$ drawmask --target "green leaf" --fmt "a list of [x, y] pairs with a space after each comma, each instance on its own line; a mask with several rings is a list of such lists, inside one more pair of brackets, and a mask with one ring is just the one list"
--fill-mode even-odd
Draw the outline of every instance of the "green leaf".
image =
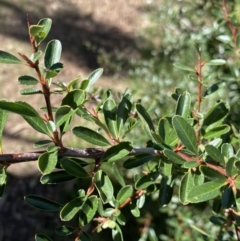
[[55, 233], [60, 236], [67, 236], [72, 234], [77, 231], [77, 229], [69, 226], [64, 226], [66, 225], [58, 227], [55, 229]]
[[238, 172], [238, 171], [236, 167], [236, 163], [237, 163], [239, 159], [235, 157], [230, 157], [226, 162], [225, 168], [226, 166], [226, 172], [228, 177], [231, 177], [237, 174]]
[[35, 25], [31, 25], [29, 28], [29, 32], [31, 36], [35, 37], [36, 36], [42, 31], [43, 27], [44, 26]]
[[129, 207], [133, 216], [136, 217], [140, 217], [140, 211], [138, 207], [133, 203], [130, 203]]
[[160, 173], [158, 172], [152, 172], [145, 175], [138, 180], [135, 184], [135, 188], [139, 190], [141, 189], [145, 189], [152, 184], [156, 182], [154, 181], [159, 177]]
[[63, 206], [60, 204], [55, 202], [38, 196], [32, 195], [28, 195], [24, 197], [24, 200], [30, 205], [34, 207], [42, 210], [45, 211], [59, 212]]
[[182, 116], [185, 119], [189, 118], [191, 115], [191, 95], [187, 92], [185, 92], [185, 93], [179, 96], [177, 104], [176, 113], [175, 111], [176, 115]]
[[149, 129], [153, 132], [155, 132], [153, 123], [150, 116], [149, 115], [143, 106], [139, 103], [137, 103], [136, 106], [137, 111], [139, 114], [141, 119], [148, 125]]
[[204, 118], [203, 125], [203, 127], [207, 128], [208, 127], [212, 124], [213, 124], [223, 119], [228, 114], [228, 110], [225, 103], [221, 102], [217, 103], [216, 103], [207, 113]]
[[3, 131], [8, 117], [8, 113], [6, 111], [2, 110], [0, 110], [0, 153], [2, 153], [2, 143]]
[[139, 209], [141, 209], [143, 206], [145, 202], [146, 198], [146, 197], [147, 196], [143, 195], [141, 196], [137, 199], [137, 200], [136, 204]]
[[178, 155], [174, 152], [172, 150], [166, 149], [165, 148], [164, 152], [163, 152], [166, 157], [172, 162], [176, 164], [184, 164], [185, 162], [185, 161], [182, 157]]
[[42, 31], [39, 32], [37, 36], [35, 36], [35, 40], [37, 45], [39, 45], [47, 36], [51, 28], [52, 22], [52, 20], [48, 18], [43, 18], [45, 19], [41, 19], [38, 23], [39, 26], [43, 26]]
[[121, 228], [116, 224], [114, 228], [112, 228], [112, 235], [113, 241], [124, 241], [122, 233]]
[[126, 186], [125, 185], [125, 181], [123, 177], [123, 175], [124, 174], [120, 173], [119, 168], [115, 165], [117, 164], [113, 163], [112, 166], [114, 176], [118, 182], [119, 182], [122, 187]]
[[186, 161], [182, 166], [183, 168], [187, 168], [187, 169], [191, 168], [195, 168], [199, 166], [199, 163], [196, 161]]
[[79, 216], [79, 223], [82, 227], [89, 223], [93, 218], [98, 208], [98, 200], [97, 196], [90, 196], [84, 203], [81, 208]]
[[185, 205], [189, 203], [188, 196], [189, 191], [193, 188], [194, 188], [194, 179], [192, 174], [191, 171], [189, 171], [182, 177], [179, 189], [179, 198], [182, 204]]
[[106, 146], [110, 145], [110, 144], [107, 139], [98, 133], [94, 131], [93, 130], [86, 127], [78, 126], [80, 127], [74, 127], [72, 131], [74, 135], [75, 135], [80, 138], [94, 145], [102, 146]]
[[224, 156], [224, 158], [225, 156], [227, 160], [228, 159], [234, 156], [234, 150], [232, 145], [228, 143], [224, 143], [221, 147], [221, 152]]
[[225, 124], [221, 125], [206, 130], [206, 133], [203, 134], [203, 138], [206, 139], [210, 139], [217, 138], [227, 133], [231, 130], [230, 126], [229, 126]]
[[60, 217], [62, 221], [69, 221], [74, 218], [74, 216], [78, 213], [82, 206], [85, 200], [85, 198], [83, 197], [77, 197], [69, 202], [62, 208], [60, 213]]
[[31, 76], [25, 75], [24, 76], [20, 76], [18, 79], [18, 82], [23, 85], [33, 85], [38, 84], [39, 81], [35, 78]]
[[193, 69], [195, 68], [191, 68], [182, 64], [178, 63], [174, 63], [173, 65], [178, 68], [183, 70], [195, 73], [197, 72]]
[[201, 166], [200, 167], [200, 171], [204, 174], [205, 178], [207, 178], [212, 181], [216, 181], [220, 180], [223, 181], [225, 180], [226, 182], [226, 177], [222, 174], [221, 174], [217, 171], [209, 167], [203, 165]]
[[214, 59], [212, 60], [208, 61], [210, 62], [205, 63], [205, 65], [222, 65], [226, 64], [226, 61], [222, 59]]
[[67, 105], [71, 107], [71, 108], [75, 110], [77, 108], [82, 105], [85, 99], [85, 92], [81, 90], [77, 89], [79, 90], [74, 90], [68, 93], [63, 99], [61, 104], [62, 106]]
[[73, 110], [68, 106], [62, 106], [58, 108], [55, 114], [55, 121], [56, 127], [58, 127], [68, 121], [70, 117], [74, 114]]
[[197, 203], [207, 201], [212, 199], [216, 197], [220, 194], [220, 188], [225, 185], [226, 185], [226, 182], [224, 180], [221, 180], [217, 181], [213, 181], [207, 182], [199, 186], [195, 187], [191, 189], [188, 195], [188, 198], [189, 202], [193, 203]]
[[54, 152], [50, 153], [46, 152], [41, 155], [38, 160], [38, 166], [40, 171], [44, 174], [48, 174], [52, 172], [56, 166], [58, 159], [58, 157], [57, 152]]
[[49, 237], [43, 234], [38, 233], [38, 234], [35, 235], [35, 241], [52, 241]]
[[47, 126], [46, 122], [44, 122], [44, 120], [40, 117], [23, 116], [23, 117], [31, 127], [41, 133], [45, 134], [49, 136], [50, 134], [48, 129]]
[[40, 148], [44, 146], [46, 146], [53, 143], [53, 141], [51, 140], [42, 140], [35, 142], [33, 146], [35, 148]]
[[103, 161], [109, 162], [113, 162], [121, 159], [128, 155], [132, 150], [133, 146], [132, 147], [132, 143], [128, 142], [122, 142], [118, 144], [109, 148], [105, 153], [103, 157]]
[[54, 172], [47, 174], [43, 175], [40, 179], [40, 182], [43, 184], [55, 184], [64, 182], [75, 179], [76, 177], [73, 176], [69, 174], [65, 171], [56, 171], [58, 172]]
[[59, 40], [51, 40], [47, 45], [45, 52], [44, 60], [44, 64], [47, 69], [50, 69], [52, 65], [59, 62], [61, 55], [62, 48], [61, 43]]
[[89, 175], [82, 166], [75, 161], [71, 160], [70, 158], [64, 157], [60, 162], [63, 169], [65, 169], [69, 174], [79, 178], [82, 178], [89, 177]]
[[103, 72], [103, 69], [101, 68], [99, 68], [95, 70], [86, 78], [90, 81], [89, 82], [88, 86], [86, 90], [87, 92], [89, 91], [91, 86], [100, 78]]
[[17, 64], [22, 63], [22, 61], [18, 59], [18, 58], [11, 54], [7, 52], [1, 51], [0, 49], [0, 63], [11, 64]]
[[41, 90], [33, 88], [27, 88], [20, 90], [20, 94], [23, 95], [30, 95], [39, 94], [43, 94], [43, 92]]
[[162, 206], [166, 205], [171, 201], [173, 193], [173, 187], [174, 181], [173, 183], [172, 178], [168, 178], [163, 176], [161, 182], [161, 187], [159, 192], [159, 196], [158, 198], [160, 206]]
[[111, 134], [114, 138], [118, 138], [119, 134], [119, 132], [117, 126], [117, 122], [116, 117], [117, 109], [115, 101], [112, 99], [108, 99], [104, 102], [103, 107], [103, 111], [106, 124]]
[[221, 202], [223, 208], [227, 209], [233, 207], [234, 204], [235, 206], [235, 195], [234, 195], [232, 187], [227, 187], [224, 191], [222, 195]]
[[87, 233], [83, 231], [81, 231], [80, 237], [80, 241], [92, 241], [92, 240], [88, 233]]
[[38, 61], [42, 54], [42, 51], [38, 50], [37, 52], [32, 54], [30, 58], [30, 61], [31, 59], [33, 63], [34, 62]]
[[148, 162], [154, 158], [155, 157], [150, 154], [144, 153], [140, 154], [134, 156], [130, 158], [124, 162], [123, 167], [127, 169], [131, 169], [139, 166], [144, 164], [144, 163]]
[[178, 116], [174, 116], [173, 119], [173, 126], [178, 136], [181, 141], [186, 147], [187, 149], [195, 154], [197, 153], [197, 141], [195, 132], [192, 126], [182, 117]]
[[225, 164], [224, 157], [220, 151], [214, 146], [210, 145], [206, 145], [205, 148], [205, 150], [210, 157], [214, 160], [219, 162], [223, 164], [224, 162]]
[[130, 99], [131, 95], [129, 94], [128, 94], [124, 96], [123, 97], [120, 102], [117, 111], [117, 125], [118, 131], [119, 133], [126, 122], [128, 118], [132, 108], [132, 104], [129, 99]]
[[175, 145], [177, 143], [178, 139], [176, 132], [171, 125], [168, 120], [169, 119], [163, 118], [161, 119], [160, 120], [158, 126], [158, 132], [159, 136], [163, 139], [164, 143], [171, 146]]
[[94, 174], [94, 184], [97, 189], [103, 203], [107, 203], [111, 201], [113, 198], [113, 187], [111, 182], [108, 176], [101, 170], [100, 170]]
[[1, 164], [0, 177], [0, 198], [3, 196], [7, 181], [7, 175], [5, 167], [2, 165]]
[[32, 106], [25, 102], [19, 101], [15, 102], [11, 102], [4, 100], [0, 100], [0, 109], [15, 113], [16, 114], [18, 114], [22, 116], [36, 117], [40, 118], [39, 114], [38, 113]]
[[221, 86], [222, 84], [223, 86], [223, 82], [217, 82], [211, 85], [211, 86], [207, 88], [204, 94], [204, 96], [207, 96], [219, 90]]
[[133, 191], [134, 191], [132, 186], [128, 185], [126, 186], [121, 188], [118, 193], [116, 199], [118, 201], [120, 205], [122, 204], [129, 198], [133, 195]]

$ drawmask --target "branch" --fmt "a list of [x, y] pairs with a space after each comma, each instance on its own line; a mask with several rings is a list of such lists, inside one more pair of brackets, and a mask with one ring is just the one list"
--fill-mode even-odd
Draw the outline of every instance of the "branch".
[[[66, 156], [70, 157], [89, 158], [91, 159], [102, 158], [104, 154], [106, 151], [106, 149], [88, 148], [84, 149], [70, 148], [64, 148], [63, 150], [59, 151], [58, 155], [61, 157]], [[46, 151], [39, 151], [37, 152], [18, 153], [8, 154], [1, 154], [0, 157], [0, 164], [12, 164], [24, 162], [34, 161], [38, 160], [39, 156], [43, 154]], [[159, 155], [158, 151], [157, 151], [152, 148], [140, 148], [136, 147], [131, 151], [130, 155], [134, 155], [142, 153], [147, 153], [155, 155]]]

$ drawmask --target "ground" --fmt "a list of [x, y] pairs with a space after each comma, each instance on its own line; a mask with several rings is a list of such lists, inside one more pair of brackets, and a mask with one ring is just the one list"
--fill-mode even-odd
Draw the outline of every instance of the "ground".
[[[70, 0], [55, 1], [51, 0], [38, 1], [28, 0], [0, 0], [0, 49], [16, 55], [17, 52], [31, 54], [31, 48], [28, 42], [28, 37], [26, 25], [26, 16], [28, 15], [32, 23], [37, 23], [40, 18], [50, 17], [53, 21], [52, 30], [47, 40], [57, 38], [62, 42], [63, 50], [62, 61], [65, 67], [58, 80], [67, 82], [80, 74], [85, 78], [93, 69], [113, 64], [106, 61], [103, 56], [108, 55], [115, 61], [118, 68], [115, 72], [111, 70], [105, 72], [98, 84], [101, 88], [111, 88], [122, 91], [129, 83], [120, 76], [124, 75], [124, 70], [131, 55], [136, 53], [136, 39], [139, 29], [143, 28], [148, 22], [144, 19], [144, 14], [151, 1], [135, 0]], [[45, 214], [28, 206], [23, 200], [24, 195], [29, 194], [42, 195], [54, 200], [58, 200], [58, 194], [67, 190], [71, 193], [71, 188], [76, 184], [71, 182], [64, 185], [60, 185], [57, 189], [53, 186], [44, 186], [39, 183], [40, 175], [36, 167], [36, 162], [13, 165], [9, 167], [9, 176], [5, 194], [0, 201], [0, 241], [28, 241], [33, 240], [34, 233], [39, 232], [44, 229], [51, 234], [50, 228], [59, 226], [59, 219], [57, 215]], [[21, 118], [15, 115], [10, 115], [4, 134], [3, 145], [4, 153], [13, 152], [32, 151], [32, 145], [38, 137]], [[1, 97], [12, 101], [21, 99], [27, 101], [29, 97], [21, 97], [17, 92], [21, 89], [16, 79], [22, 74], [33, 74], [25, 67], [18, 68], [12, 65], [0, 65], [0, 71]], [[31, 98], [31, 104], [38, 107], [41, 102], [41, 96]], [[52, 104], [57, 104], [57, 98]]]

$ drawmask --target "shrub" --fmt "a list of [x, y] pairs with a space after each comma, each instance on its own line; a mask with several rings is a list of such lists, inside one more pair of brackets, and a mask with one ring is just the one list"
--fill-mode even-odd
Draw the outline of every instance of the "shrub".
[[[0, 129], [1, 137], [9, 112], [20, 115], [33, 129], [47, 137], [34, 143], [34, 148], [41, 148], [40, 151], [17, 154], [0, 154], [1, 169], [0, 190], [2, 196], [7, 180], [7, 169], [9, 165], [25, 161], [38, 161], [38, 167], [42, 175], [39, 181], [43, 184], [57, 184], [75, 179], [83, 179], [89, 184], [86, 189], [71, 190], [75, 197], [66, 203], [62, 203], [30, 194], [25, 196], [25, 201], [32, 206], [47, 212], [58, 212], [61, 220], [68, 223], [55, 229], [56, 233], [63, 236], [72, 235], [72, 240], [91, 240], [91, 233], [87, 231], [89, 226], [101, 236], [103, 229], [110, 229], [114, 241], [123, 240], [124, 236], [132, 240], [211, 240], [240, 240], [239, 220], [240, 204], [240, 151], [238, 147], [239, 132], [228, 122], [229, 104], [220, 99], [211, 104], [207, 103], [215, 93], [221, 90], [221, 85], [215, 79], [207, 82], [206, 69], [215, 71], [216, 66], [223, 65], [227, 62], [221, 59], [204, 60], [200, 49], [196, 48], [197, 58], [195, 66], [175, 63], [175, 66], [190, 73], [195, 89], [193, 93], [177, 87], [172, 95], [176, 106], [167, 115], [160, 118], [147, 111], [140, 100], [135, 102], [129, 91], [114, 99], [111, 91], [92, 92], [92, 87], [102, 74], [102, 69], [95, 70], [85, 79], [76, 78], [68, 83], [56, 82], [55, 79], [64, 66], [60, 61], [61, 53], [61, 41], [52, 39], [47, 45], [44, 54], [39, 48], [50, 31], [52, 20], [46, 18], [33, 25], [28, 22], [29, 37], [34, 53], [29, 57], [19, 52], [20, 58], [0, 50], [0, 62], [10, 64], [23, 64], [34, 70], [38, 78], [24, 75], [19, 77], [19, 83], [25, 85], [37, 85], [37, 88], [25, 88], [19, 92], [24, 95], [42, 94], [46, 105], [38, 111], [29, 103], [21, 101], [12, 102], [5, 100], [0, 100]], [[63, 137], [75, 122], [73, 117], [80, 119], [83, 124], [72, 127], [72, 135], [92, 145], [87, 148], [70, 148], [64, 143]], [[238, 50], [240, 43], [236, 28], [230, 19], [225, 0], [223, 1], [224, 15], [232, 35], [232, 50]], [[139, 147], [135, 146], [136, 141], [130, 134], [137, 129], [146, 141]], [[62, 93], [62, 98], [57, 108], [51, 105], [52, 96]], [[51, 240], [46, 234], [36, 233], [35, 240]], [[43, 64], [39, 61], [43, 55]], [[68, 221], [74, 221], [71, 227]], [[204, 211], [208, 216], [201, 216]], [[141, 226], [141, 232], [136, 231]], [[208, 218], [213, 225], [209, 225]]]

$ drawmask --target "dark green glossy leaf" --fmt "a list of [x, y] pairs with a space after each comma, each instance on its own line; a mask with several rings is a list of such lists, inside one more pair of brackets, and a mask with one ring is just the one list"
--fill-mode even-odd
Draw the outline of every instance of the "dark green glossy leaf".
[[34, 143], [33, 147], [36, 148], [40, 148], [44, 146], [48, 146], [49, 144], [53, 144], [53, 141], [51, 140], [40, 140], [42, 141], [38, 141]]
[[20, 94], [23, 95], [30, 95], [39, 94], [43, 94], [43, 92], [41, 90], [33, 88], [27, 88], [20, 90]]
[[46, 152], [41, 155], [38, 160], [38, 165], [39, 169], [43, 174], [47, 174], [51, 173], [54, 169], [57, 163], [58, 159], [57, 152], [54, 152], [50, 153]]
[[71, 175], [65, 171], [56, 171], [58, 172], [54, 172], [47, 174], [43, 175], [40, 180], [41, 183], [44, 184], [55, 184], [64, 182], [75, 179], [76, 177]]
[[118, 131], [119, 133], [126, 122], [128, 118], [132, 108], [132, 104], [130, 100], [129, 100], [131, 96], [129, 95], [131, 94], [124, 95], [120, 102], [117, 111], [117, 125]]
[[164, 155], [171, 161], [176, 164], [184, 164], [185, 162], [185, 161], [182, 157], [178, 155], [174, 152], [172, 150], [166, 149], [164, 151]]
[[219, 90], [221, 85], [224, 84], [222, 82], [218, 82], [216, 83], [215, 83], [212, 85], [205, 91], [204, 96], [207, 96], [213, 93], [214, 93], [214, 92]]
[[81, 165], [74, 161], [69, 158], [66, 158], [66, 157], [60, 160], [62, 168], [66, 170], [69, 174], [79, 178], [82, 178], [89, 177], [89, 175]]
[[71, 107], [71, 108], [75, 110], [77, 108], [81, 105], [82, 105], [85, 99], [85, 92], [81, 90], [77, 89], [79, 90], [74, 90], [70, 92], [63, 98], [62, 103], [61, 105], [64, 106], [62, 105], [67, 105]]
[[112, 166], [114, 176], [123, 188], [125, 185], [125, 181], [123, 177], [123, 173], [120, 173], [119, 169], [114, 162]]
[[69, 202], [61, 209], [60, 213], [60, 217], [62, 221], [69, 221], [74, 218], [74, 216], [78, 213], [82, 206], [85, 200], [85, 198], [81, 197], [77, 197]]
[[223, 181], [226, 180], [226, 177], [222, 174], [215, 170], [209, 167], [203, 165], [200, 167], [200, 171], [204, 174], [205, 178], [207, 178], [212, 181], [216, 181], [221, 180]]
[[72, 234], [77, 231], [77, 229], [69, 226], [64, 226], [66, 225], [58, 227], [55, 229], [55, 233], [60, 236], [67, 236]]
[[172, 146], [176, 144], [178, 140], [178, 138], [176, 132], [173, 128], [169, 122], [166, 118], [161, 118], [158, 125], [158, 133], [159, 135], [162, 139], [167, 145]]
[[179, 116], [174, 116], [173, 119], [173, 126], [178, 136], [181, 141], [186, 147], [187, 149], [195, 154], [197, 153], [197, 141], [195, 132], [193, 128], [183, 117]]
[[89, 80], [89, 84], [86, 90], [87, 91], [89, 91], [90, 87], [100, 78], [103, 72], [103, 69], [101, 68], [99, 68], [95, 70], [86, 78]]
[[219, 162], [223, 164], [224, 163], [225, 163], [223, 154], [214, 146], [210, 145], [206, 145], [205, 148], [206, 151], [209, 156], [214, 160]]
[[93, 218], [98, 208], [98, 200], [97, 196], [90, 196], [84, 203], [81, 208], [81, 210], [79, 216], [79, 224], [82, 226], [84, 226], [90, 222]]
[[160, 206], [163, 206], [168, 204], [171, 200], [173, 193], [173, 183], [172, 178], [162, 177], [161, 183], [161, 187], [159, 193], [159, 200], [158, 198]]
[[112, 99], [108, 99], [104, 102], [103, 107], [103, 111], [106, 124], [111, 134], [114, 138], [118, 138], [119, 134], [119, 132], [117, 126], [117, 122], [116, 117], [117, 109], [115, 101]]
[[175, 111], [176, 115], [177, 115], [181, 116], [186, 119], [190, 117], [191, 115], [191, 95], [187, 92], [185, 92], [185, 93], [179, 96], [177, 104], [176, 113]]
[[118, 193], [116, 199], [117, 200], [118, 200], [120, 205], [122, 204], [129, 198], [133, 195], [133, 187], [129, 185], [126, 186], [121, 188]]
[[35, 241], [52, 241], [49, 237], [43, 234], [38, 233], [38, 234], [35, 235]]
[[42, 210], [45, 211], [59, 212], [63, 206], [60, 204], [55, 202], [38, 196], [32, 195], [28, 195], [24, 197], [24, 200], [30, 205], [34, 207]]
[[107, 139], [98, 133], [94, 131], [93, 130], [86, 127], [78, 126], [80, 127], [74, 127], [72, 131], [74, 135], [75, 135], [80, 138], [94, 145], [102, 146], [106, 146], [110, 145], [110, 144]]
[[181, 182], [179, 189], [179, 198], [182, 204], [183, 203], [185, 205], [189, 203], [188, 196], [189, 191], [193, 188], [194, 188], [194, 179], [192, 174], [191, 171], [189, 171], [182, 177]]
[[159, 177], [160, 173], [158, 172], [151, 172], [144, 176], [139, 179], [135, 184], [135, 188], [139, 190], [141, 189], [145, 189], [152, 184], [156, 182], [154, 181]]
[[109, 178], [102, 170], [99, 170], [94, 176], [94, 182], [95, 186], [97, 189], [103, 203], [107, 203], [113, 199], [113, 186], [110, 179]]
[[178, 63], [174, 63], [173, 65], [178, 68], [183, 70], [195, 73], [196, 72], [194, 68], [191, 68], [182, 64]]
[[17, 64], [21, 63], [21, 59], [20, 61], [18, 58], [11, 54], [7, 52], [3, 51], [0, 50], [0, 63], [11, 64]]
[[136, 103], [136, 108], [138, 113], [139, 113], [141, 119], [148, 125], [149, 129], [153, 132], [155, 131], [154, 128], [154, 126], [150, 116], [145, 109], [139, 102], [137, 105]]
[[80, 241], [92, 241], [92, 240], [89, 234], [83, 231], [81, 231], [80, 237]]
[[231, 177], [237, 174], [238, 172], [237, 167], [236, 169], [236, 164], [238, 160], [238, 158], [234, 157], [230, 157], [226, 162], [225, 168], [226, 166], [226, 172], [228, 177]]
[[211, 217], [210, 217], [209, 221], [216, 225], [221, 227], [226, 223], [226, 219], [225, 219], [222, 217], [213, 216]]
[[203, 125], [203, 127], [207, 128], [208, 127], [212, 124], [217, 122], [223, 119], [228, 114], [228, 110], [225, 103], [221, 102], [217, 103], [216, 103], [207, 113], [204, 118]]
[[28, 123], [31, 127], [41, 133], [48, 135], [50, 135], [49, 130], [48, 130], [46, 122], [44, 122], [44, 121], [41, 117], [37, 117], [23, 116], [23, 117]]
[[230, 126], [229, 126], [225, 124], [221, 125], [214, 127], [210, 129], [207, 129], [203, 136], [204, 139], [210, 139], [217, 138], [227, 133], [231, 130]]
[[153, 159], [154, 158], [151, 154], [143, 153], [141, 154], [139, 154], [134, 156], [130, 158], [124, 162], [123, 167], [127, 169], [131, 169], [139, 166], [144, 164], [145, 163]]
[[219, 195], [220, 195], [220, 190], [222, 186], [226, 185], [226, 182], [223, 180], [219, 180], [217, 181], [213, 181], [207, 182], [199, 186], [195, 187], [191, 189], [188, 195], [188, 200], [192, 203], [197, 203], [207, 201], [213, 199]]
[[221, 201], [222, 207], [227, 209], [232, 207], [235, 203], [235, 199], [234, 194], [232, 188], [233, 187], [227, 187], [224, 191], [222, 195]]
[[21, 76], [18, 78], [18, 82], [23, 85], [33, 85], [38, 84], [39, 81], [35, 78], [31, 76], [23, 75], [25, 76]]
[[103, 157], [103, 160], [109, 162], [113, 162], [121, 159], [128, 155], [132, 150], [133, 146], [132, 147], [132, 143], [128, 142], [122, 142], [118, 144], [109, 148], [105, 153]]
[[62, 49], [61, 42], [58, 40], [51, 40], [47, 45], [45, 52], [44, 61], [45, 67], [48, 69], [50, 69], [52, 65], [59, 62], [61, 55]]
[[72, 109], [68, 106], [62, 106], [58, 108], [55, 114], [55, 122], [57, 127], [58, 127], [66, 122], [73, 114], [74, 113]]
[[38, 113], [32, 106], [25, 102], [19, 101], [14, 102], [10, 102], [5, 100], [1, 100], [0, 103], [0, 109], [4, 110], [18, 114], [22, 116], [36, 117], [40, 118], [39, 114]]

